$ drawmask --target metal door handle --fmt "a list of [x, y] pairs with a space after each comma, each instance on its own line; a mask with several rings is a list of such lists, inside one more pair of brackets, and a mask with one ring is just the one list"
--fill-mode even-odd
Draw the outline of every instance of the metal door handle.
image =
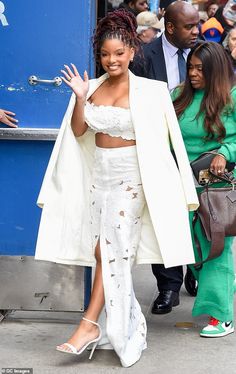
[[28, 81], [31, 86], [32, 85], [37, 85], [39, 83], [52, 84], [56, 86], [60, 86], [62, 83], [62, 79], [59, 77], [55, 77], [54, 79], [50, 80], [45, 79], [41, 79], [36, 76], [33, 75], [28, 78]]

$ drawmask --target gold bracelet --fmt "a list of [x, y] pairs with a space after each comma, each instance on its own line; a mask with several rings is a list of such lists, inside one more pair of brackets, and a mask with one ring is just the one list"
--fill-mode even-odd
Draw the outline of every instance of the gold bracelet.
[[225, 156], [223, 154], [219, 153], [216, 155], [219, 156], [223, 157], [225, 161], [227, 161]]

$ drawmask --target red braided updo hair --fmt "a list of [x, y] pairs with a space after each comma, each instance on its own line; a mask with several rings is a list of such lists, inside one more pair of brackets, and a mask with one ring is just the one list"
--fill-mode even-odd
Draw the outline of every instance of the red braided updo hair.
[[122, 41], [126, 45], [133, 48], [137, 51], [140, 46], [140, 42], [136, 31], [137, 25], [136, 19], [134, 15], [130, 12], [125, 9], [119, 9], [112, 12], [109, 12], [106, 17], [103, 18], [99, 21], [93, 37], [93, 45], [95, 60], [99, 62], [100, 49], [104, 41], [108, 39], [118, 39]]

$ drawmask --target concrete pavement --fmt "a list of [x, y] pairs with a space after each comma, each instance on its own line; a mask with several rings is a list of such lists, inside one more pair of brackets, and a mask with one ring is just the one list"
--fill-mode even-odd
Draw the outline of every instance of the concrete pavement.
[[[145, 265], [134, 268], [134, 278], [136, 295], [140, 302], [148, 323], [148, 347], [144, 352], [139, 362], [127, 369], [121, 367], [119, 360], [113, 351], [96, 351], [91, 361], [88, 360], [88, 351], [84, 352], [81, 356], [66, 355], [55, 351], [55, 346], [65, 341], [71, 333], [82, 316], [80, 313], [46, 312], [14, 312], [0, 323], [0, 373], [3, 373], [3, 368], [33, 368], [33, 374], [87, 374], [91, 373], [98, 374], [106, 374], [127, 372], [131, 374], [204, 374], [236, 374], [236, 356], [235, 352], [236, 342], [236, 334], [232, 334], [226, 337], [215, 339], [200, 338], [198, 332], [207, 322], [207, 316], [192, 319], [191, 310], [194, 298], [188, 295], [183, 285], [181, 292], [181, 304], [173, 309], [172, 313], [161, 316], [152, 315], [150, 311], [152, 303], [156, 296], [156, 289], [155, 280], [151, 272], [150, 266]], [[178, 322], [194, 322], [193, 327], [186, 329], [178, 328], [174, 325]], [[9, 374], [14, 372], [9, 370]]]

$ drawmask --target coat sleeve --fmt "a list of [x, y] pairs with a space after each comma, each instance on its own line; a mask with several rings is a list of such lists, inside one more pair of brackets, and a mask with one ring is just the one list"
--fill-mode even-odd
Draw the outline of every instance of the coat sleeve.
[[[41, 208], [43, 208], [46, 199], [49, 194], [51, 188], [51, 184], [54, 170], [60, 153], [61, 146], [65, 132], [66, 128], [71, 125], [71, 119], [73, 112], [75, 104], [75, 95], [76, 94], [72, 93], [67, 109], [65, 114], [54, 146], [47, 168], [43, 181], [37, 201], [37, 205]], [[93, 92], [106, 78], [107, 74], [105, 74], [98, 79], [91, 79], [89, 82], [89, 91], [87, 96], [87, 100]]]
[[65, 114], [63, 119], [62, 124], [60, 129], [53, 149], [47, 168], [43, 181], [37, 201], [37, 205], [42, 209], [45, 202], [45, 201], [48, 189], [50, 188], [50, 184], [54, 168], [56, 164], [58, 158], [59, 152], [63, 137], [66, 127], [70, 123], [75, 103], [75, 96], [76, 95], [72, 94]]
[[170, 140], [174, 151], [183, 187], [187, 205], [190, 211], [198, 209], [199, 204], [195, 186], [190, 165], [180, 129], [168, 89], [162, 85], [163, 94], [162, 95], [163, 105], [165, 109], [165, 117], [166, 119], [170, 137]]

